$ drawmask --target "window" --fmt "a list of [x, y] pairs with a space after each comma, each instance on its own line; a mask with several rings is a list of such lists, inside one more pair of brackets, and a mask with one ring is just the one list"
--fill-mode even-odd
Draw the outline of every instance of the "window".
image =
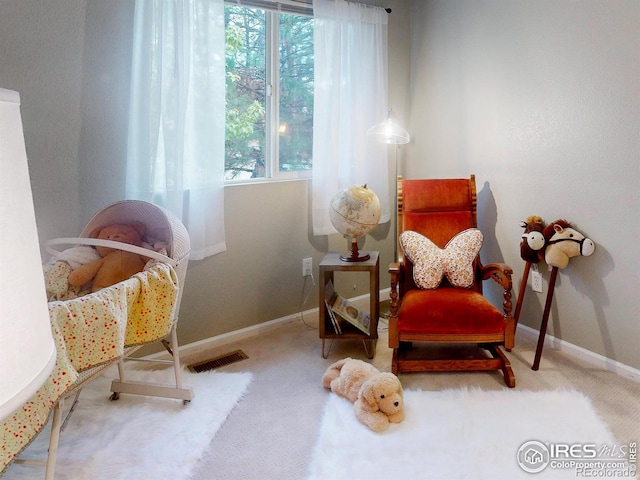
[[310, 177], [312, 166], [314, 60], [313, 55], [313, 17], [236, 5], [226, 5], [225, 9], [226, 79], [225, 178], [227, 182], [247, 181], [253, 179], [285, 179]]

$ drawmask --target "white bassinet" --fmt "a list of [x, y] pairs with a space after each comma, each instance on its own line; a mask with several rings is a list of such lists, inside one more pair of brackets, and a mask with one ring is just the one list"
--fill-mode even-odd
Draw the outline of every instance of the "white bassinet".
[[[46, 466], [45, 479], [53, 479], [60, 430], [64, 425], [61, 418], [61, 411], [65, 400], [74, 394], [77, 402], [82, 387], [101, 374], [106, 367], [118, 361], [119, 379], [113, 381], [111, 387], [111, 399], [116, 401], [122, 393], [156, 396], [181, 400], [186, 404], [194, 398], [193, 390], [182, 385], [182, 374], [176, 330], [181, 299], [185, 281], [190, 250], [189, 236], [184, 226], [173, 214], [158, 206], [144, 201], [126, 200], [109, 205], [99, 212], [90, 220], [77, 238], [62, 238], [51, 240], [46, 244], [47, 251], [56, 257], [60, 253], [57, 246], [66, 245], [80, 245], [105, 246], [134, 252], [170, 265], [177, 276], [177, 291], [170, 319], [170, 328], [166, 328], [161, 335], [168, 331], [165, 337], [155, 341], [160, 341], [171, 354], [172, 360], [132, 358], [132, 354], [147, 343], [129, 345], [125, 342], [123, 354], [107, 363], [103, 363], [79, 372], [77, 380], [58, 397], [53, 407], [53, 417], [47, 462], [12, 458], [18, 463]], [[165, 246], [167, 255], [143, 248], [118, 242], [90, 238], [90, 234], [95, 228], [125, 223], [142, 222], [146, 228], [145, 239], [153, 238], [155, 242]], [[175, 385], [155, 385], [126, 381], [125, 362], [130, 360], [172, 364], [175, 375]], [[7, 467], [7, 458], [4, 463], [0, 472]]]
[[[144, 345], [129, 347], [125, 354], [119, 361], [119, 380], [113, 381], [111, 388], [113, 400], [117, 399], [120, 393], [137, 394], [179, 399], [189, 403], [194, 396], [191, 388], [182, 388], [181, 370], [177, 337], [177, 326], [180, 304], [186, 276], [190, 249], [190, 240], [185, 227], [175, 215], [163, 208], [149, 202], [134, 200], [126, 200], [114, 203], [101, 210], [89, 221], [82, 231], [79, 238], [63, 238], [50, 241], [47, 245], [51, 253], [57, 253], [49, 247], [54, 245], [67, 244], [102, 245], [138, 253], [170, 264], [175, 270], [178, 280], [178, 292], [174, 308], [172, 327], [168, 339], [160, 340], [172, 356], [172, 360], [153, 360], [132, 358], [131, 355]], [[115, 224], [126, 224], [133, 222], [142, 222], [146, 228], [145, 236], [166, 244], [168, 257], [142, 248], [118, 242], [90, 238], [90, 233], [97, 228]], [[129, 360], [172, 364], [175, 372], [175, 386], [162, 386], [127, 382], [124, 363]]]

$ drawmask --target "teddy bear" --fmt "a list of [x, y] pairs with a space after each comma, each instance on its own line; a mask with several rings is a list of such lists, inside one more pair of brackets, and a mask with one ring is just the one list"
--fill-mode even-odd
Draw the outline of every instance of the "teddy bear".
[[375, 432], [384, 431], [392, 423], [400, 423], [404, 418], [403, 389], [397, 376], [389, 372], [381, 372], [370, 363], [348, 357], [329, 366], [321, 379], [324, 387], [354, 403], [354, 412], [359, 421]]
[[[80, 287], [91, 282], [91, 293], [122, 281], [143, 270], [148, 259], [135, 253], [112, 248], [97, 246], [96, 250], [101, 257], [79, 266], [69, 274], [68, 281], [70, 285]], [[116, 224], [95, 228], [88, 237], [116, 241], [138, 246], [142, 246], [142, 241], [146, 228], [141, 222], [136, 222], [129, 224]]]

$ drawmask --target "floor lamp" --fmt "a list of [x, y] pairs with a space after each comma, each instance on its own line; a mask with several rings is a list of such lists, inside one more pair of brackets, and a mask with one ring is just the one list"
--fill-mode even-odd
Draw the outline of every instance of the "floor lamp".
[[[410, 139], [409, 133], [401, 126], [396, 121], [392, 110], [390, 110], [387, 119], [381, 123], [373, 126], [367, 131], [367, 136], [373, 136], [378, 142], [390, 145], [394, 145], [395, 192], [392, 215], [394, 223], [394, 252], [393, 261], [398, 262], [398, 227], [397, 223], [398, 205], [398, 151], [399, 145], [409, 143]], [[389, 313], [388, 300], [381, 303], [380, 312], [380, 317], [389, 318]]]
[[396, 121], [391, 109], [386, 120], [370, 128], [367, 132], [367, 136], [373, 136], [378, 142], [395, 146], [394, 151], [395, 183], [394, 209], [392, 213], [394, 220], [394, 262], [398, 260], [398, 256], [397, 245], [398, 241], [397, 236], [398, 228], [397, 221], [398, 173], [398, 145], [410, 143], [410, 134], [402, 127]]

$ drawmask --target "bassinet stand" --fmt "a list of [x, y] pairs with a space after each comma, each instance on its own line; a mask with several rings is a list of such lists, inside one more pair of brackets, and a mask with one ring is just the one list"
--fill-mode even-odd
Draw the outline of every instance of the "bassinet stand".
[[[176, 399], [182, 400], [185, 405], [189, 403], [193, 398], [193, 392], [191, 388], [183, 388], [182, 383], [182, 375], [176, 329], [178, 323], [174, 323], [169, 336], [169, 342], [165, 338], [161, 341], [173, 358], [170, 360], [135, 358], [129, 356], [142, 347], [133, 347], [127, 351], [123, 357], [118, 362], [119, 380], [114, 380], [111, 385], [111, 400], [118, 400], [121, 393], [133, 394]], [[126, 380], [126, 375], [124, 364], [127, 361], [147, 362], [159, 364], [172, 364], [174, 369], [175, 381], [175, 387], [171, 386], [166, 386], [137, 382], [130, 382]]]

